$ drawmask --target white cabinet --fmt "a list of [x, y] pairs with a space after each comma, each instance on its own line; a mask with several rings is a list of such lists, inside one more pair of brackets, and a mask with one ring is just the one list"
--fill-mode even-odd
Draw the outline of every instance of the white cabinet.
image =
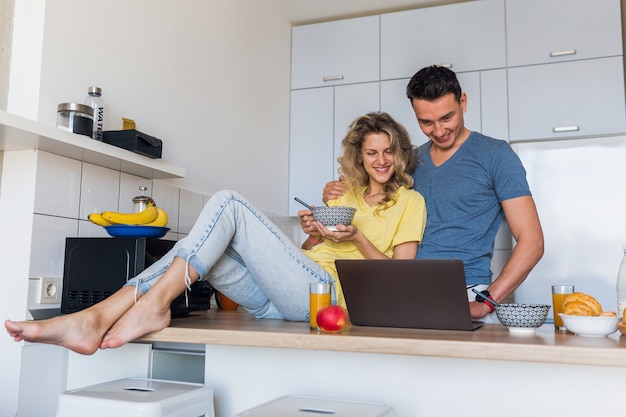
[[506, 0], [506, 5], [510, 140], [515, 141], [585, 137], [626, 133], [621, 17], [620, 0]]
[[406, 87], [409, 80], [407, 77], [403, 79], [381, 81], [380, 95], [381, 101], [381, 110], [390, 114], [395, 120], [403, 125], [407, 130], [414, 145], [418, 145], [425, 142], [426, 138], [421, 131], [417, 123], [416, 117], [410, 102], [406, 96]]
[[[464, 116], [465, 125], [468, 129], [501, 139], [508, 139], [506, 79], [506, 69], [460, 73], [456, 75], [468, 100], [467, 110]], [[405, 92], [409, 79], [381, 81], [381, 110], [387, 112], [406, 127], [414, 144], [419, 146], [428, 140], [419, 127], [414, 112]]]
[[508, 69], [509, 87], [509, 103], [510, 141], [580, 137], [613, 134], [620, 134], [626, 131], [624, 92], [624, 74], [622, 56], [614, 57], [512, 68]]
[[379, 92], [380, 84], [376, 82], [374, 83], [369, 83], [341, 86], [334, 88], [334, 150], [333, 159], [334, 163], [333, 170], [335, 177], [338, 171], [338, 166], [337, 159], [342, 153], [342, 141], [348, 130], [350, 124], [358, 117], [367, 113], [380, 110]]
[[506, 22], [508, 66], [514, 66], [622, 55], [622, 36], [620, 0], [506, 0]]
[[379, 109], [379, 82], [332, 87], [297, 90], [291, 92], [291, 113], [289, 177], [289, 216], [295, 216], [303, 207], [293, 199], [297, 197], [312, 205], [322, 205], [322, 192], [325, 184], [338, 177], [336, 160], [341, 153], [341, 142], [350, 123], [360, 115]]
[[482, 0], [442, 6], [390, 13], [381, 15], [381, 79], [385, 80], [410, 77], [420, 68], [435, 64], [448, 66], [457, 73], [485, 69], [502, 68], [506, 66], [504, 0]]
[[370, 16], [294, 27], [292, 31], [292, 69], [291, 90], [295, 89], [373, 81], [379, 81], [379, 16]]
[[291, 91], [291, 117], [289, 163], [289, 206], [288, 215], [293, 216], [297, 215], [297, 211], [304, 208], [294, 200], [295, 196], [312, 205], [320, 205], [323, 187], [325, 183], [333, 179], [333, 92], [333, 88], [322, 88]]
[[[497, 70], [480, 71], [480, 109], [481, 107], [480, 121], [481, 133], [488, 136], [499, 139], [509, 140], [509, 121], [508, 104], [507, 81], [507, 69], [495, 69]], [[474, 125], [466, 119], [466, 126], [471, 130], [475, 130]], [[474, 105], [470, 99], [468, 105]], [[463, 88], [463, 80], [461, 84]], [[467, 111], [470, 112], [471, 108]]]

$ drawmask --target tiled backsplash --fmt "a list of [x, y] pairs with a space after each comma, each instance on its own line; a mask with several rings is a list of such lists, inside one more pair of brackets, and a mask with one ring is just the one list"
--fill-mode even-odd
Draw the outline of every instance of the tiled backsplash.
[[[164, 238], [178, 240], [189, 232], [205, 203], [211, 196], [179, 188], [166, 183], [144, 178], [45, 152], [38, 151], [35, 199], [35, 207], [30, 269], [30, 277], [51, 276], [62, 276], [65, 242], [65, 237], [104, 237], [108, 236], [103, 228], [93, 224], [86, 219], [88, 214], [107, 210], [125, 212], [133, 212], [132, 198], [141, 194], [140, 186], [147, 187], [146, 195], [150, 195], [168, 214], [169, 218], [168, 226], [171, 230]], [[304, 239], [297, 220], [273, 213], [265, 213], [290, 239], [298, 243]]]

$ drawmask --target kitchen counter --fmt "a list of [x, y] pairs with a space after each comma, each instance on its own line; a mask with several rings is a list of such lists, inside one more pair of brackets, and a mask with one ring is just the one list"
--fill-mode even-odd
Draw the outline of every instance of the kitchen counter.
[[626, 337], [617, 332], [608, 337], [598, 338], [580, 337], [568, 332], [555, 332], [552, 324], [546, 324], [538, 329], [534, 335], [513, 335], [501, 324], [488, 324], [472, 332], [456, 331], [379, 328], [351, 326], [339, 334], [320, 334], [309, 330], [307, 323], [276, 320], [258, 320], [243, 311], [225, 311], [212, 309], [205, 312], [195, 312], [186, 317], [173, 319], [170, 327], [143, 337], [140, 341], [222, 345], [324, 351], [385, 354], [468, 359], [481, 359], [560, 364], [626, 367]]

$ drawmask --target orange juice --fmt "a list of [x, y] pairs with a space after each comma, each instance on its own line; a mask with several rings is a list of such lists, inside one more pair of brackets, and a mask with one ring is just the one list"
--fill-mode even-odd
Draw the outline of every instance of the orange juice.
[[330, 291], [326, 293], [310, 293], [310, 328], [314, 330], [318, 330], [317, 319], [317, 315], [318, 311], [327, 306], [331, 305], [331, 296]]
[[559, 315], [563, 310], [563, 301], [564, 297], [569, 294], [552, 293], [553, 306], [554, 322], [556, 328], [559, 329], [564, 328], [564, 325], [562, 319]]

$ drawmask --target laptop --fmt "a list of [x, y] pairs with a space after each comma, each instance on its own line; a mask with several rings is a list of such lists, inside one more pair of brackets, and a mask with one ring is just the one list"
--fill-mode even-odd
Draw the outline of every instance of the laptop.
[[390, 260], [336, 260], [335, 262], [352, 324], [359, 326], [364, 326], [471, 331], [481, 326], [484, 322], [472, 320], [468, 302], [465, 275], [462, 261], [457, 259], [430, 259]]

